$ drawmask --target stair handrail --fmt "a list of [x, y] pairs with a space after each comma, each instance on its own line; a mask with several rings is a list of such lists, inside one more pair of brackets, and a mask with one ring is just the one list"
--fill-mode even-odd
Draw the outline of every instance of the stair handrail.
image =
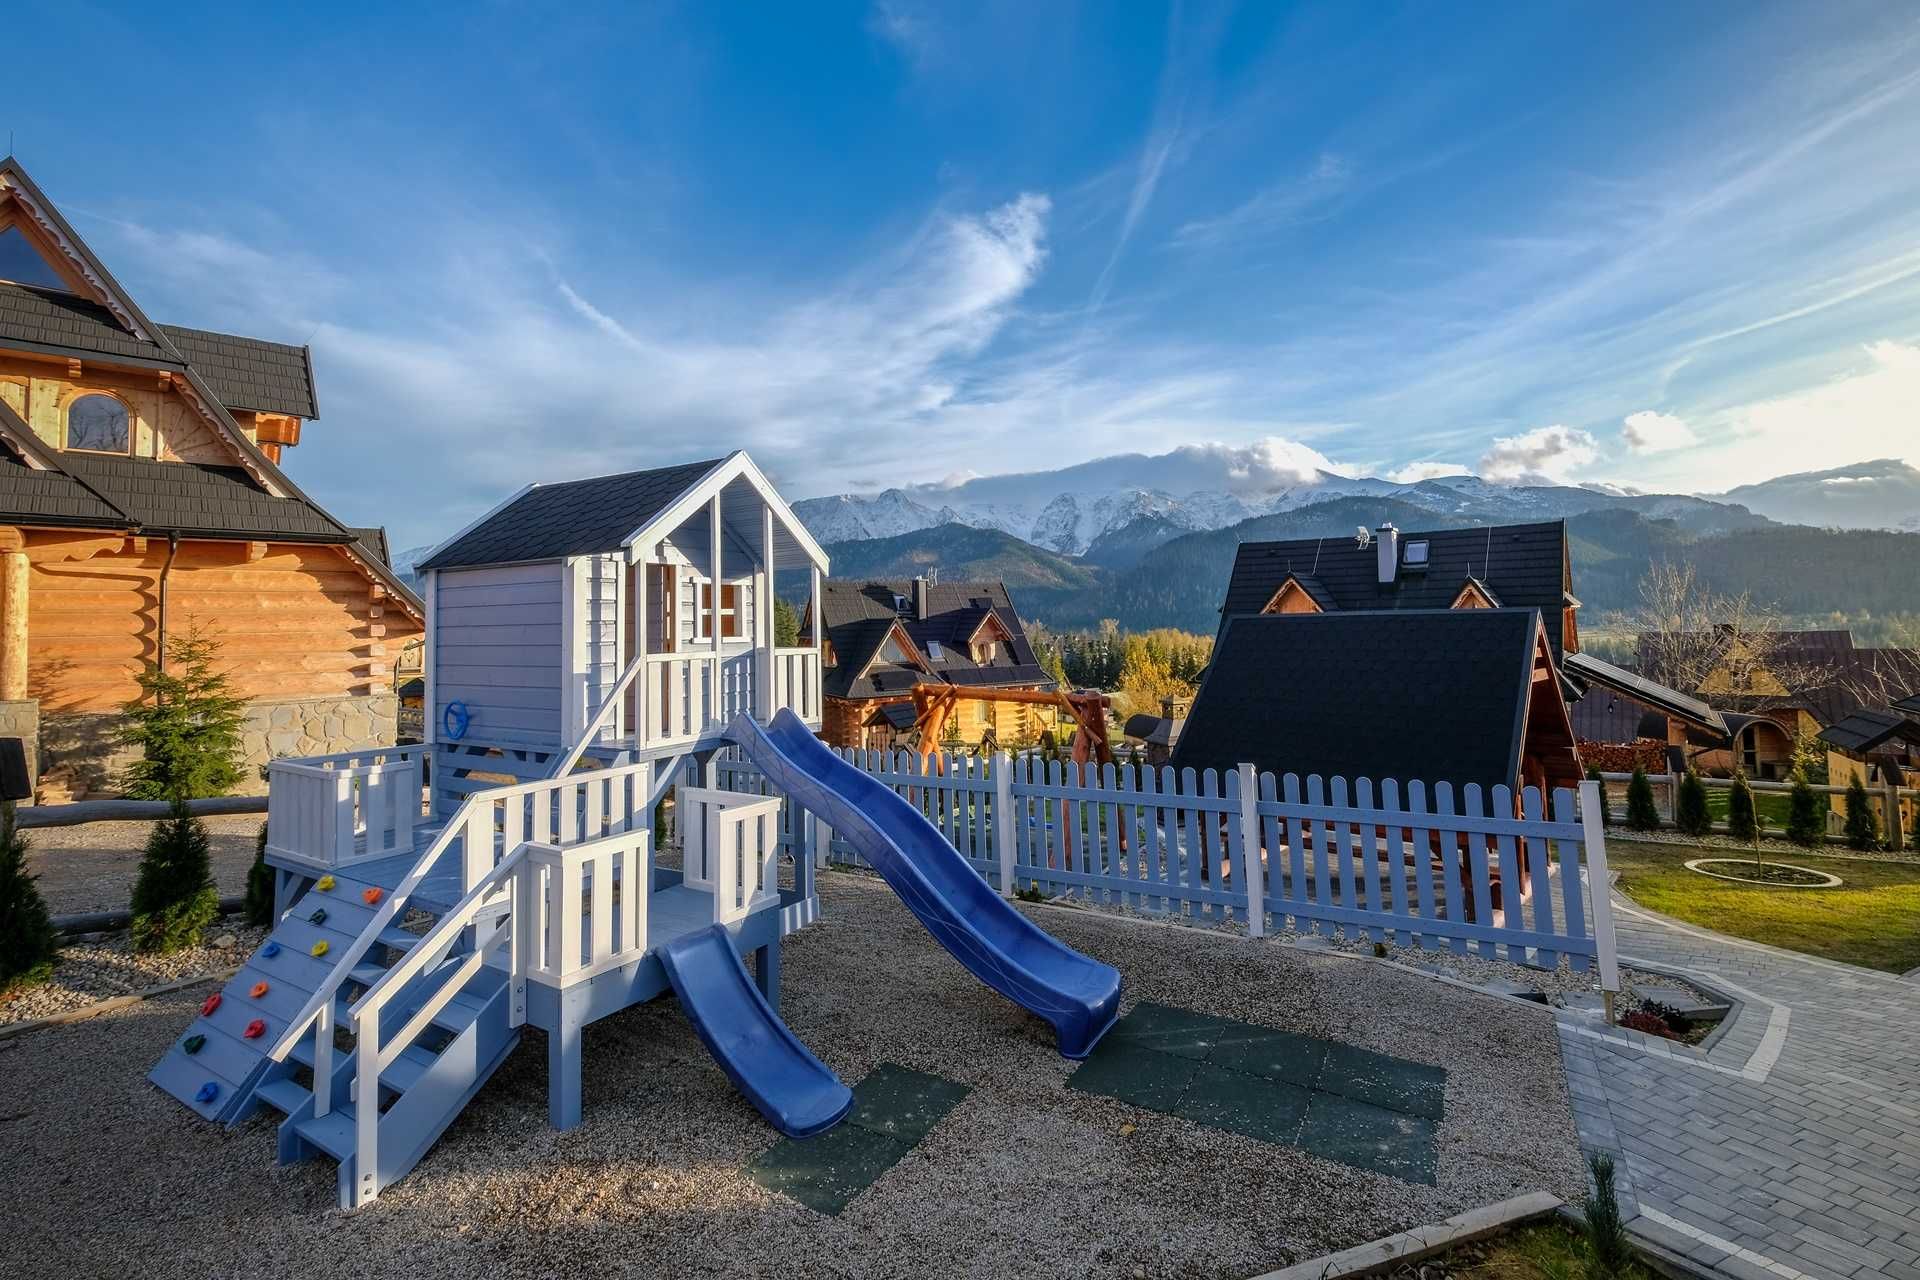
[[[522, 843], [506, 856], [461, 899], [430, 931], [349, 1008], [355, 1040], [355, 1126], [353, 1203], [356, 1208], [378, 1194], [379, 1076], [421, 1033], [484, 964], [488, 952], [513, 936], [511, 923], [504, 923], [462, 959], [393, 1036], [383, 1044], [379, 1017], [386, 1004], [435, 960], [445, 954], [490, 903], [493, 894], [520, 872], [526, 860], [527, 843]], [[330, 1101], [331, 1092], [316, 1073], [316, 1115], [325, 1114], [322, 1098]]]
[[633, 658], [611, 692], [602, 703], [581, 736], [560, 759], [558, 764], [547, 774], [548, 780], [557, 779], [572, 771], [587, 747], [605, 726], [608, 720], [636, 676], [645, 665], [648, 655], [644, 650]]

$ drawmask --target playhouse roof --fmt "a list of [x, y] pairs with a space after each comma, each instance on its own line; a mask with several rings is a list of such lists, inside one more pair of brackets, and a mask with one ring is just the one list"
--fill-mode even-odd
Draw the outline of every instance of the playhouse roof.
[[1240, 616], [1229, 620], [1171, 757], [1175, 767], [1228, 771], [1245, 762], [1274, 773], [1359, 779], [1513, 785], [1518, 776], [1541, 622], [1533, 609], [1434, 610]]

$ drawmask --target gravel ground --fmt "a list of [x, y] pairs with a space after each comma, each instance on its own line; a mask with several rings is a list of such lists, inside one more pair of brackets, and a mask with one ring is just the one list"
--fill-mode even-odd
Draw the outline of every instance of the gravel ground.
[[205, 945], [166, 955], [135, 954], [124, 931], [102, 940], [63, 947], [50, 981], [0, 997], [0, 1026], [62, 1013], [117, 996], [130, 994], [185, 978], [220, 973], [239, 965], [263, 941], [267, 930], [241, 926], [237, 917], [215, 924], [205, 934]]
[[[56, 915], [125, 910], [129, 904], [140, 858], [153, 824], [147, 821], [117, 821], [25, 830], [30, 846], [28, 865], [51, 912]], [[212, 860], [216, 886], [223, 897], [244, 893], [246, 874], [253, 860], [256, 835], [265, 815], [232, 815], [203, 818], [212, 836]]]
[[586, 1030], [584, 1125], [563, 1135], [546, 1127], [543, 1042], [535, 1032], [412, 1174], [359, 1214], [336, 1211], [332, 1162], [276, 1167], [273, 1125], [259, 1118], [230, 1133], [203, 1124], [143, 1082], [144, 1072], [191, 1015], [192, 992], [0, 1044], [0, 1075], [13, 1085], [1, 1117], [0, 1276], [95, 1275], [208, 1276], [336, 1274], [985, 1276], [1062, 1275], [1246, 1276], [1536, 1188], [1575, 1197], [1584, 1185], [1551, 1013], [1370, 965], [1212, 934], [1121, 921], [1092, 912], [1029, 908], [1061, 940], [1121, 967], [1131, 1001], [1152, 1000], [1354, 1043], [1449, 1069], [1436, 1187], [1408, 1184], [1063, 1088], [1074, 1066], [1057, 1057], [1045, 1026], [980, 986], [930, 940], [879, 882], [833, 872], [821, 882], [825, 921], [787, 940], [783, 1013], [795, 1032], [849, 1082], [888, 1061], [962, 1081], [974, 1090], [918, 1147], [835, 1218], [821, 1217], [747, 1180], [742, 1166], [777, 1139], [709, 1061], [671, 999], [623, 1012]]

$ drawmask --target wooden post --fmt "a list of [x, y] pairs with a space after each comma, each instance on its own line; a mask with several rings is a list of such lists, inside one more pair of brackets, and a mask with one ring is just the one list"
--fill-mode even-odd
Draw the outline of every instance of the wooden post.
[[1242, 763], [1238, 767], [1241, 837], [1241, 872], [1245, 881], [1248, 898], [1248, 935], [1255, 938], [1265, 936], [1264, 869], [1261, 854], [1257, 771], [1252, 763]]
[[1886, 837], [1889, 850], [1899, 852], [1904, 848], [1904, 832], [1900, 812], [1899, 797], [1901, 770], [1898, 764], [1888, 762], [1882, 767]]
[[[648, 654], [648, 580], [651, 568], [650, 558], [644, 554], [637, 564], [633, 578], [634, 584], [629, 603], [633, 611], [636, 656], [643, 661]], [[636, 680], [633, 690], [634, 712], [632, 729], [635, 748], [644, 748], [652, 734], [652, 725], [648, 712], [650, 680], [653, 668], [649, 665], [643, 667]]]
[[[708, 722], [724, 721], [722, 696], [723, 630], [721, 615], [723, 576], [722, 505], [720, 492], [716, 491], [710, 502], [710, 609], [708, 619], [711, 647]], [[706, 785], [713, 786], [712, 778], [709, 772]]]
[[28, 698], [28, 615], [30, 568], [26, 553], [24, 535], [16, 528], [0, 528], [0, 701], [20, 701]]
[[763, 723], [770, 721], [776, 709], [773, 652], [775, 637], [774, 624], [774, 522], [771, 506], [763, 504], [761, 568], [755, 604], [756, 628], [755, 694], [754, 701], [756, 717]]
[[1583, 840], [1596, 949], [1596, 966], [1599, 972], [1608, 1022], [1612, 1021], [1614, 995], [1619, 989], [1617, 946], [1611, 909], [1609, 874], [1600, 806], [1599, 784], [1589, 779], [1579, 783], [1580, 811], [1583, 828]]
[[1008, 753], [999, 750], [992, 757], [992, 771], [994, 786], [994, 840], [999, 869], [1001, 895], [1010, 898], [1016, 895], [1015, 866], [1012, 760]]

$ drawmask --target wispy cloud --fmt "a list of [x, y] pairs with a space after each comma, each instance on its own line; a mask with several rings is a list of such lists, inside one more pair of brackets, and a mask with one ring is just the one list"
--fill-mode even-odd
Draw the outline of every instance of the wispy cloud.
[[1180, 226], [1173, 236], [1174, 243], [1184, 247], [1215, 247], [1252, 235], [1268, 234], [1277, 228], [1328, 215], [1336, 199], [1348, 189], [1353, 174], [1348, 160], [1331, 152], [1322, 152], [1310, 169], [1295, 178], [1269, 186], [1230, 211], [1216, 216], [1190, 220]]
[[1419, 461], [1386, 471], [1384, 478], [1399, 484], [1414, 484], [1426, 480], [1450, 476], [1470, 475], [1472, 469], [1463, 464], [1434, 461]]

